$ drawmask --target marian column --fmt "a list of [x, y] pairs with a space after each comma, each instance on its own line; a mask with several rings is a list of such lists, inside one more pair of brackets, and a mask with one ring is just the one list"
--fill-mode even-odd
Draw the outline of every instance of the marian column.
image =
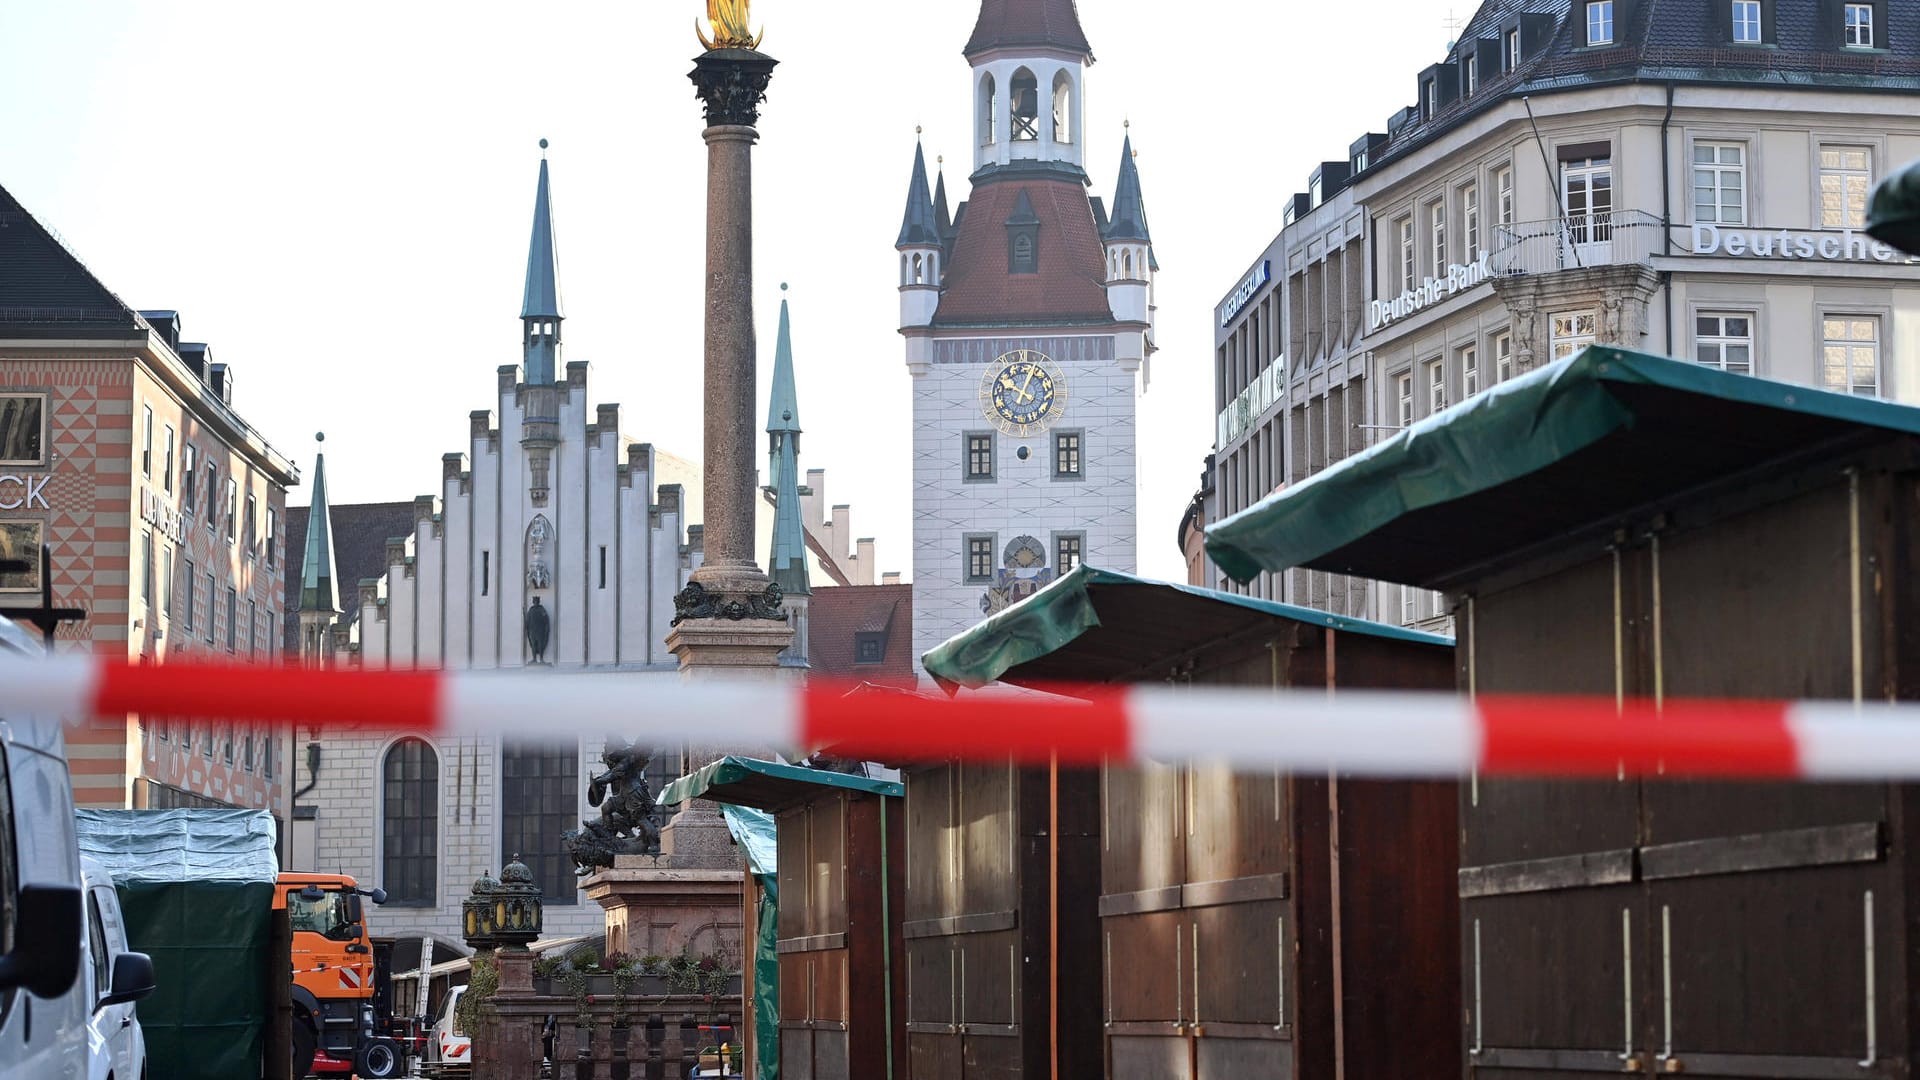
[[776, 60], [755, 50], [760, 40], [748, 31], [747, 0], [708, 0], [713, 37], [699, 36], [706, 49], [690, 76], [705, 107], [708, 172], [705, 331], [704, 530], [703, 562], [679, 597], [667, 644], [687, 675], [773, 675], [779, 671], [778, 657], [794, 637], [779, 590], [754, 562], [756, 349], [752, 308], [752, 238], [751, 147], [757, 139], [755, 124]]

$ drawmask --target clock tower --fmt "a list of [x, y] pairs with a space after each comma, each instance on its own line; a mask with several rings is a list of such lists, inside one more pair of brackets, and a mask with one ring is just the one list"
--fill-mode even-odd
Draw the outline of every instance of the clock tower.
[[985, 0], [964, 54], [971, 65], [974, 157], [970, 196], [948, 220], [944, 176], [932, 197], [923, 150], [916, 148], [899, 240], [901, 331], [914, 398], [914, 645], [916, 657], [1083, 562], [1128, 573], [1136, 567], [1136, 384], [1143, 388], [1153, 350], [1153, 254], [1130, 140], [1124, 140], [1112, 204], [1092, 195], [1084, 163], [1084, 71], [1094, 61], [1072, 0]]

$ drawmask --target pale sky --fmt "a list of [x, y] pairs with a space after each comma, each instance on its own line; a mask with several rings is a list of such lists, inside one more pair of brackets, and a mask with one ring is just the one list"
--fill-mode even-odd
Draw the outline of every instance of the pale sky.
[[[330, 491], [335, 502], [395, 501], [438, 490], [441, 454], [467, 449], [468, 411], [494, 406], [495, 367], [520, 361], [518, 317], [541, 137], [549, 139], [566, 329], [563, 361], [591, 361], [591, 398], [621, 403], [624, 434], [690, 458], [700, 451], [704, 158], [701, 112], [688, 79], [701, 0], [612, 3], [262, 3], [0, 0], [0, 181], [132, 307], [179, 309], [186, 334], [233, 368], [238, 411], [310, 474], [315, 429], [326, 430]], [[1086, 142], [1093, 192], [1111, 201], [1124, 119], [1130, 119], [1158, 260], [1159, 345], [1139, 417], [1140, 572], [1183, 576], [1174, 532], [1213, 440], [1211, 310], [1279, 227], [1283, 203], [1315, 166], [1413, 100], [1416, 71], [1442, 57], [1454, 23], [1474, 10], [1418, 0], [1353, 0], [1336, 6], [1272, 0], [1193, 6], [1136, 0], [1079, 0], [1081, 18], [1098, 60], [1087, 76]], [[830, 502], [852, 504], [858, 533], [877, 537], [881, 568], [911, 572], [910, 388], [898, 326], [896, 237], [918, 124], [930, 155], [946, 154], [950, 197], [966, 198], [969, 68], [960, 53], [978, 11], [974, 0], [861, 4], [754, 0], [751, 18], [768, 31], [761, 49], [781, 61], [762, 112], [755, 166], [757, 307], [763, 413], [782, 280], [791, 283], [804, 468], [826, 468]]]

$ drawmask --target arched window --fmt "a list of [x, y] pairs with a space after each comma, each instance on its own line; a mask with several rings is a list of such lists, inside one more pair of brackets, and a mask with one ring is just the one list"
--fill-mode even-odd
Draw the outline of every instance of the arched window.
[[1134, 265], [1131, 250], [1123, 251], [1122, 260], [1122, 266], [1123, 270], [1122, 277], [1125, 279], [1133, 279], [1134, 275]]
[[1038, 139], [1038, 88], [1037, 79], [1031, 71], [1023, 67], [1014, 72], [1010, 85], [1010, 98], [1012, 110], [1012, 140], [1017, 141], [1032, 141]]
[[923, 268], [922, 256], [918, 254], [912, 256], [912, 268], [911, 283], [916, 285], [923, 284], [925, 280]]
[[996, 141], [997, 114], [997, 96], [995, 79], [990, 73], [983, 77], [980, 94], [979, 113], [980, 140], [982, 145], [990, 145]]
[[1056, 74], [1053, 83], [1052, 117], [1053, 121], [1053, 141], [1057, 143], [1069, 143], [1073, 142], [1072, 129], [1072, 81], [1067, 72], [1063, 70]]
[[901, 284], [905, 285], [910, 282], [908, 257], [904, 252], [901, 256], [901, 269], [900, 276]]
[[579, 826], [579, 748], [574, 742], [551, 744], [504, 744], [501, 751], [502, 771], [501, 802], [502, 844], [500, 856], [502, 863], [516, 856], [531, 869], [546, 907], [577, 905], [579, 893], [573, 864], [562, 845], [561, 833]]
[[428, 743], [416, 737], [396, 742], [385, 755], [382, 772], [382, 885], [395, 903], [428, 906], [436, 905], [437, 829], [438, 790], [436, 753]]

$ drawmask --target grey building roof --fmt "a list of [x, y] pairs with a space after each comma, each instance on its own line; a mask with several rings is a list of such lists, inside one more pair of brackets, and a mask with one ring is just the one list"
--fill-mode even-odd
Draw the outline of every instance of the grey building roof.
[[84, 335], [88, 330], [111, 332], [117, 336], [140, 329], [140, 319], [74, 256], [53, 233], [34, 218], [4, 187], [0, 187], [0, 326], [6, 326], [8, 336], [23, 337]]
[[1103, 239], [1110, 242], [1119, 241], [1149, 242], [1150, 237], [1146, 221], [1139, 177], [1129, 135], [1124, 138], [1122, 157], [1110, 220], [1105, 227]]

